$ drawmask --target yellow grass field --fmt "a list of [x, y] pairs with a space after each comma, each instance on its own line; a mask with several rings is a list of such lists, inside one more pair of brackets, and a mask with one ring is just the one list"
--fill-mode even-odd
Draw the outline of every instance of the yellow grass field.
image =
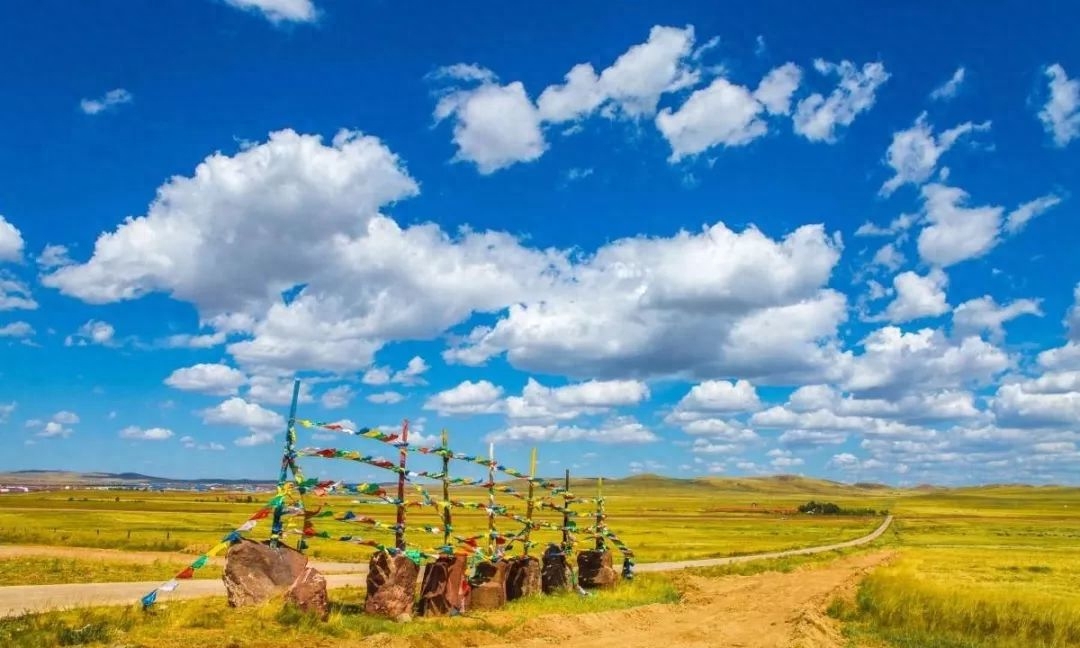
[[[639, 563], [743, 554], [831, 543], [863, 536], [882, 522], [880, 516], [812, 516], [792, 512], [806, 500], [832, 501], [846, 508], [888, 510], [897, 517], [892, 529], [872, 547], [897, 549], [897, 559], [871, 572], [853, 595], [836, 599], [829, 607], [852, 646], [923, 648], [1060, 647], [1080, 645], [1080, 601], [1074, 586], [1080, 579], [1080, 517], [1080, 489], [1019, 487], [903, 490], [842, 485], [799, 478], [724, 479], [685, 481], [643, 477], [604, 484], [609, 526], [637, 551]], [[683, 595], [682, 577], [644, 573], [634, 582], [587, 599], [565, 597], [518, 602], [505, 613], [468, 620], [389, 624], [352, 613], [363, 593], [338, 590], [332, 597], [339, 604], [329, 625], [321, 626], [275, 606], [257, 610], [228, 610], [222, 603], [172, 602], [149, 617], [121, 610], [75, 611], [0, 621], [0, 645], [113, 645], [123, 637], [131, 645], [188, 647], [235, 637], [254, 636], [235, 645], [286, 645], [301, 632], [318, 639], [312, 645], [338, 646], [373, 633], [425, 637], [423, 645], [456, 645], [451, 638], [468, 623], [499, 627], [521, 623], [537, 614], [563, 614], [673, 601]], [[6, 496], [0, 509], [0, 542], [199, 553], [261, 505], [240, 496], [210, 493], [124, 493], [91, 491]], [[830, 558], [787, 559], [696, 571], [702, 576], [724, 579], [768, 569], [786, 571]], [[364, 562], [372, 550], [326, 540], [314, 540], [310, 554], [323, 559]], [[352, 505], [348, 498], [331, 498], [325, 504], [391, 520], [393, 508]], [[483, 516], [455, 511], [455, 533], [466, 535], [486, 529]], [[391, 542], [390, 533], [352, 526], [344, 531]], [[433, 511], [409, 511], [409, 523], [437, 524]], [[582, 482], [574, 490], [587, 497], [592, 486]], [[160, 576], [160, 565], [128, 565], [149, 570]], [[554, 533], [538, 533], [539, 541], [557, 540]], [[453, 495], [483, 499], [476, 490]], [[8, 574], [5, 585], [21, 580]], [[434, 545], [441, 537], [424, 537]]]

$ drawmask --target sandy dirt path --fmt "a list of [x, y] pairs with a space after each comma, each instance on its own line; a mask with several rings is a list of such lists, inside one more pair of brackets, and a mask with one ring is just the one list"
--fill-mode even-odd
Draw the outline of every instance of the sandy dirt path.
[[[0, 618], [14, 616], [24, 613], [102, 605], [119, 605], [132, 604], [161, 582], [141, 582], [49, 585], [41, 586], [14, 586], [0, 587]], [[671, 571], [695, 567], [717, 566], [773, 558], [820, 553], [869, 543], [881, 536], [893, 521], [889, 515], [878, 528], [870, 534], [854, 540], [816, 547], [733, 557], [675, 562], [641, 564], [636, 567], [638, 572]], [[160, 594], [159, 601], [196, 598], [226, 594], [220, 579], [186, 581], [174, 592]], [[327, 580], [331, 588], [347, 586], [364, 586], [366, 577], [366, 565], [355, 565], [359, 570], [355, 573], [328, 573]], [[102, 553], [113, 555], [111, 551], [90, 549], [96, 559]], [[9, 546], [0, 548], [13, 551], [21, 548]], [[77, 553], [75, 557], [86, 557], [86, 553]], [[146, 554], [161, 555], [154, 552], [140, 552]], [[342, 563], [327, 563], [340, 567]]]

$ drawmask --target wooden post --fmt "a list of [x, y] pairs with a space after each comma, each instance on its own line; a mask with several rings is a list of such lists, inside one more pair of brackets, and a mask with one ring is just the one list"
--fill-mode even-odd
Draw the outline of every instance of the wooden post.
[[[288, 471], [294, 460], [294, 448], [296, 439], [295, 422], [300, 386], [300, 379], [294, 379], [294, 383], [289, 416], [287, 421], [285, 445], [280, 469], [278, 486], [280, 491], [284, 486], [288, 477]], [[275, 507], [272, 520], [271, 537], [271, 547], [277, 547], [281, 539], [282, 527], [282, 518], [285, 506], [283, 498]]]
[[530, 462], [528, 492], [528, 497], [526, 505], [526, 514], [527, 526], [524, 535], [524, 542], [523, 555], [528, 556], [530, 547], [530, 539], [533, 522], [534, 504], [534, 485], [533, 480], [535, 477], [537, 457], [537, 449], [534, 447], [531, 452]]
[[601, 552], [605, 550], [605, 542], [603, 534], [604, 528], [604, 511], [602, 493], [602, 477], [598, 477], [597, 484], [597, 499], [596, 522], [596, 550]]
[[489, 555], [493, 560], [494, 556], [496, 543], [494, 535], [495, 533], [495, 510], [494, 469], [495, 462], [494, 455], [494, 443], [489, 443], [488, 489], [489, 500], [488, 517], [488, 545]]
[[564, 497], [563, 534], [562, 538], [563, 552], [568, 555], [572, 552], [572, 544], [570, 540], [570, 533], [568, 529], [570, 522], [569, 508], [570, 502], [570, 472], [567, 468], [565, 472], [564, 491]]
[[449, 491], [449, 469], [450, 461], [447, 430], [444, 428], [441, 434], [441, 441], [443, 453], [442, 457], [443, 487], [442, 499], [443, 507], [444, 546], [449, 546], [452, 526], [452, 520]]
[[396, 546], [398, 550], [404, 550], [406, 546], [404, 528], [406, 519], [405, 514], [405, 486], [406, 478], [405, 473], [407, 461], [407, 446], [409, 427], [408, 419], [404, 419], [402, 427], [401, 440], [402, 445], [399, 448], [399, 469], [397, 495], [398, 500], [396, 521], [395, 540]]

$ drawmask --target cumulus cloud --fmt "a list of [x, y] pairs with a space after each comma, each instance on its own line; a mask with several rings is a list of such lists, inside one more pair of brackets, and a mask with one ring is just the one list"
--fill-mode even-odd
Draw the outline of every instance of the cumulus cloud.
[[135, 426], [129, 426], [119, 431], [119, 436], [124, 439], [148, 441], [161, 441], [169, 439], [173, 436], [173, 432], [169, 429], [157, 427], [145, 429]]
[[739, 234], [719, 223], [696, 234], [681, 232], [673, 238], [633, 238], [609, 243], [562, 275], [552, 290], [512, 306], [494, 326], [477, 328], [459, 345], [443, 354], [448, 361], [477, 365], [504, 351], [513, 366], [530, 371], [594, 376], [659, 375], [681, 372], [719, 373], [762, 372], [771, 375], [815, 371], [825, 359], [818, 343], [832, 338], [845, 313], [843, 296], [823, 288], [839, 255], [840, 244], [819, 226], [804, 226], [776, 242], [752, 227]]
[[745, 145], [767, 133], [768, 125], [764, 118], [765, 114], [788, 114], [791, 98], [801, 79], [801, 70], [791, 62], [770, 72], [753, 92], [724, 78], [717, 78], [707, 87], [697, 90], [676, 110], [664, 109], [656, 117], [657, 128], [673, 148], [669, 160], [673, 162], [719, 145], [733, 147]]
[[320, 400], [323, 406], [328, 409], [339, 409], [347, 406], [355, 395], [351, 387], [347, 385], [341, 385], [332, 388], [324, 392]]
[[172, 372], [165, 380], [165, 384], [176, 389], [187, 391], [192, 391], [214, 395], [231, 395], [236, 393], [239, 387], [247, 382], [246, 376], [237, 369], [220, 363], [214, 364], [201, 363], [192, 366], [178, 369]]
[[29, 286], [4, 270], [0, 270], [0, 311], [21, 309], [26, 310], [34, 310], [38, 308], [37, 302], [33, 299]]
[[1075, 138], [1080, 137], [1080, 81], [1068, 77], [1064, 68], [1060, 64], [1056, 63], [1047, 67], [1045, 72], [1049, 80], [1048, 89], [1049, 95], [1045, 104], [1038, 114], [1039, 118], [1047, 132], [1051, 135], [1055, 145], [1059, 147], [1064, 147]]
[[3, 215], [0, 215], [0, 262], [20, 262], [25, 244], [20, 231], [11, 223], [5, 219]]
[[501, 398], [503, 389], [486, 380], [481, 380], [476, 382], [464, 381], [455, 387], [432, 395], [423, 405], [424, 409], [437, 411], [441, 415], [459, 415], [495, 413], [501, 411]]
[[894, 170], [895, 175], [884, 183], [879, 191], [881, 195], [888, 196], [901, 186], [907, 184], [921, 185], [933, 175], [940, 157], [957, 143], [961, 137], [970, 133], [989, 130], [992, 124], [988, 121], [980, 123], [966, 122], [935, 136], [932, 125], [927, 122], [927, 113], [923, 112], [916, 120], [913, 126], [905, 130], [894, 133], [892, 141], [886, 153], [885, 163]]
[[[252, 375], [248, 378], [247, 399], [261, 404], [280, 405], [291, 405], [294, 386], [294, 377], [290, 375], [269, 373]], [[309, 403], [315, 401], [311, 391], [312, 381], [301, 381], [298, 396], [298, 403]]]
[[910, 271], [901, 273], [894, 277], [893, 284], [896, 297], [887, 307], [882, 317], [892, 323], [902, 323], [928, 317], [936, 317], [949, 312], [950, 308], [947, 302], [945, 291], [948, 281], [947, 275], [941, 269], [932, 269], [925, 277]]
[[760, 409], [762, 405], [754, 386], [747, 380], [728, 381], [722, 380], [708, 380], [693, 386], [689, 391], [678, 403], [669, 417], [669, 422], [678, 421], [686, 422], [708, 418], [718, 413], [730, 413], [751, 412]]
[[239, 397], [234, 397], [226, 400], [214, 407], [206, 409], [201, 412], [203, 422], [208, 424], [227, 425], [250, 428], [254, 432], [260, 432], [272, 429], [284, 429], [285, 421], [282, 416], [255, 403], [249, 402]]
[[1022, 205], [1007, 215], [1002, 206], [967, 207], [969, 195], [964, 190], [935, 183], [927, 185], [922, 188], [924, 218], [927, 225], [920, 231], [917, 242], [919, 254], [927, 262], [941, 267], [945, 267], [984, 255], [999, 243], [999, 232], [1015, 233], [1033, 218], [1061, 202], [1057, 196], [1048, 195]]
[[511, 426], [486, 436], [486, 440], [497, 443], [508, 442], [552, 443], [582, 441], [610, 444], [627, 444], [650, 443], [660, 440], [653, 432], [633, 418], [615, 418], [598, 427], [561, 426], [556, 424], [546, 425], [523, 425]]
[[301, 23], [308, 22], [314, 22], [318, 16], [316, 8], [311, 0], [224, 0], [227, 4], [240, 9], [259, 13], [272, 23], [295, 22]]
[[0, 338], [10, 338], [23, 339], [32, 337], [35, 331], [31, 325], [24, 321], [16, 321], [0, 326]]
[[1001, 341], [1004, 337], [1003, 323], [1024, 315], [1043, 316], [1039, 300], [1029, 299], [1019, 299], [1006, 304], [999, 305], [991, 296], [986, 295], [976, 299], [969, 300], [957, 306], [953, 313], [953, 329], [955, 336], [978, 335], [984, 332], [989, 333], [992, 340]]
[[133, 97], [130, 92], [122, 88], [110, 90], [100, 97], [95, 99], [82, 99], [80, 103], [80, 108], [82, 112], [88, 115], [96, 115], [111, 109], [119, 105], [126, 104], [133, 101]]
[[386, 404], [390, 405], [398, 403], [404, 400], [405, 396], [398, 392], [389, 391], [367, 395], [366, 400], [376, 404]]
[[834, 75], [839, 77], [837, 87], [826, 97], [819, 93], [815, 93], [801, 100], [797, 105], [793, 118], [795, 132], [809, 140], [830, 143], [837, 141], [837, 130], [850, 126], [858, 115], [870, 109], [875, 104], [877, 88], [891, 77], [881, 62], [866, 63], [861, 68], [849, 61], [833, 63], [818, 58], [814, 63], [815, 70], [822, 75]]
[[77, 332], [65, 338], [65, 346], [86, 346], [91, 345], [110, 346], [114, 346], [118, 343], [115, 339], [115, 330], [113, 326], [107, 322], [94, 320], [89, 320], [79, 328]]
[[457, 148], [454, 160], [474, 162], [480, 174], [489, 174], [517, 163], [535, 160], [545, 152], [547, 145], [541, 127], [540, 115], [520, 81], [502, 85], [488, 80], [476, 87], [451, 91], [440, 99], [434, 112], [437, 123], [449, 118], [454, 118], [453, 140]]
[[509, 396], [505, 402], [505, 410], [508, 417], [512, 419], [548, 422], [573, 419], [586, 414], [599, 414], [618, 407], [636, 405], [649, 397], [649, 389], [644, 383], [634, 380], [590, 381], [558, 387], [545, 387], [530, 377], [520, 396]]

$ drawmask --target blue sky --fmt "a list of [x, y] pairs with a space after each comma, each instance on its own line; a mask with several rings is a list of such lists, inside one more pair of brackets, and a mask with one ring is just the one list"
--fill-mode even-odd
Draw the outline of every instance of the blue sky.
[[[455, 450], [480, 453], [493, 441], [500, 460], [524, 466], [531, 446], [540, 447], [542, 470], [618, 476], [644, 471], [683, 476], [789, 473], [894, 483], [1078, 482], [1080, 401], [1080, 327], [1075, 188], [1080, 177], [1080, 47], [1069, 32], [1076, 8], [1005, 1], [979, 14], [938, 4], [862, 10], [857, 3], [766, 3], [720, 8], [706, 2], [512, 6], [317, 0], [180, 0], [78, 3], [46, 1], [14, 7], [2, 28], [0, 179], [0, 469], [134, 470], [168, 476], [273, 477], [293, 375], [305, 380], [301, 416], [373, 427], [409, 420], [422, 443], [449, 427]], [[305, 430], [304, 445], [384, 448]], [[352, 479], [375, 474], [324, 463], [309, 471]]]

